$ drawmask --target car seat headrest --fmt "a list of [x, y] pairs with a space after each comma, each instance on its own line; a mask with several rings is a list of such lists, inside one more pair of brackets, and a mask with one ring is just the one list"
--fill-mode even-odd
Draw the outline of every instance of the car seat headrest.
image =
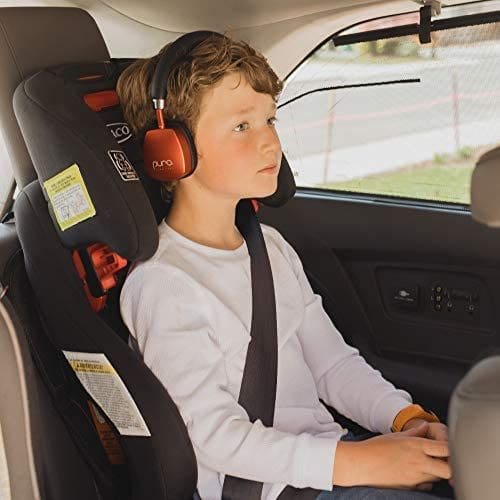
[[296, 186], [292, 171], [288, 162], [284, 154], [283, 153], [280, 169], [278, 176], [278, 186], [276, 192], [269, 196], [264, 198], [258, 199], [258, 201], [263, 203], [264, 205], [272, 207], [278, 207], [282, 206], [290, 200], [295, 194], [296, 190]]
[[471, 183], [471, 212], [474, 219], [490, 227], [500, 227], [500, 203], [497, 190], [500, 183], [500, 145], [482, 155], [479, 159], [473, 172]]
[[85, 10], [63, 7], [12, 7], [0, 9], [0, 65], [2, 69], [0, 76], [0, 104], [2, 111], [0, 115], [0, 128], [3, 134], [17, 184], [21, 188], [36, 178], [27, 149], [12, 110], [12, 96], [17, 86], [21, 81], [43, 68], [69, 63], [109, 60], [109, 53], [102, 36], [93, 18]]
[[[42, 70], [21, 83], [14, 94], [14, 108], [41, 185], [44, 189], [44, 195], [49, 202], [49, 210], [61, 241], [68, 248], [83, 248], [95, 243], [104, 243], [126, 260], [141, 260], [149, 258], [158, 246], [158, 234], [155, 217], [150, 203], [139, 177], [115, 135], [96, 112], [102, 108], [118, 107], [118, 99], [113, 89], [116, 81], [117, 64], [108, 62], [89, 65], [80, 65], [84, 76], [79, 76], [78, 66], [67, 65], [60, 68]], [[112, 84], [105, 90], [97, 90], [101, 81]]]

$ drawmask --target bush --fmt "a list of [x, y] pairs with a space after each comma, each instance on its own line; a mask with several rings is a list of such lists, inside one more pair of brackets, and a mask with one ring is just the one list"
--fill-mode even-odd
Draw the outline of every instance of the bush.
[[433, 159], [434, 162], [438, 164], [443, 164], [447, 162], [449, 158], [449, 155], [445, 153], [435, 153]]
[[461, 158], [466, 159], [471, 159], [474, 154], [474, 150], [472, 147], [468, 146], [463, 146], [459, 151], [458, 153]]

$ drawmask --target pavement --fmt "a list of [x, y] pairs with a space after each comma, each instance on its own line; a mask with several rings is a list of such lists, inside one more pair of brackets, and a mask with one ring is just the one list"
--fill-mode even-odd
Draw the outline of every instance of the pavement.
[[[404, 135], [335, 150], [302, 156], [296, 156], [288, 153], [285, 144], [284, 151], [288, 158], [295, 176], [296, 183], [300, 186], [313, 186], [330, 182], [340, 182], [398, 170], [409, 165], [432, 159], [435, 154], [453, 154], [456, 150], [454, 128], [450, 127]], [[500, 141], [500, 117], [496, 119], [468, 123], [460, 126], [459, 131], [463, 144], [478, 146], [493, 144]]]
[[322, 92], [304, 97], [279, 110], [277, 129], [285, 152], [296, 175], [296, 184], [311, 186], [327, 182], [344, 181], [396, 170], [424, 161], [433, 159], [437, 154], [454, 153], [464, 146], [476, 148], [500, 142], [500, 67], [497, 63], [500, 52], [500, 42], [484, 42], [478, 47], [444, 47], [436, 52], [436, 59], [416, 59], [401, 63], [358, 63], [355, 58], [308, 61], [292, 75], [281, 96], [280, 103], [303, 92], [325, 86], [419, 78], [419, 83], [398, 84]]

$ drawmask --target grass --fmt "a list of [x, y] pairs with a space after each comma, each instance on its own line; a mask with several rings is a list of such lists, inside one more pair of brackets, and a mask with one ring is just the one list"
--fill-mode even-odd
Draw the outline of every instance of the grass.
[[426, 162], [396, 171], [366, 177], [349, 181], [324, 184], [317, 187], [334, 190], [383, 195], [417, 199], [448, 202], [469, 205], [470, 201], [470, 181], [475, 162], [470, 158], [448, 158], [441, 155], [432, 161]]

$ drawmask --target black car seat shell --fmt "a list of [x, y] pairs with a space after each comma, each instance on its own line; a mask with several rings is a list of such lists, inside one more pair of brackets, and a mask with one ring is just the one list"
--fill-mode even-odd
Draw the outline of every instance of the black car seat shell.
[[[96, 242], [105, 244], [128, 261], [147, 259], [156, 250], [158, 239], [155, 217], [149, 200], [135, 171], [106, 125], [85, 103], [72, 84], [83, 85], [73, 75], [68, 79], [49, 70], [42, 70], [21, 84], [14, 95], [15, 110], [39, 178], [21, 191], [15, 203], [16, 225], [23, 249], [25, 263], [45, 329], [56, 349], [67, 352], [104, 354], [127, 388], [146, 424], [148, 435], [120, 435], [120, 441], [127, 459], [127, 474], [130, 478], [130, 498], [192, 498], [196, 487], [196, 465], [192, 448], [184, 424], [176, 407], [161, 384], [124, 340], [90, 307], [72, 258], [72, 250], [88, 246]], [[82, 192], [88, 192], [92, 213], [69, 227], [64, 227], [55, 212], [59, 202], [54, 199], [47, 203], [50, 194], [49, 181], [69, 169], [77, 169], [83, 182], [74, 184], [74, 200], [64, 199], [70, 209], [83, 202]], [[120, 155], [120, 162], [127, 162], [125, 174], [113, 155]], [[66, 363], [60, 359], [62, 371]]]

